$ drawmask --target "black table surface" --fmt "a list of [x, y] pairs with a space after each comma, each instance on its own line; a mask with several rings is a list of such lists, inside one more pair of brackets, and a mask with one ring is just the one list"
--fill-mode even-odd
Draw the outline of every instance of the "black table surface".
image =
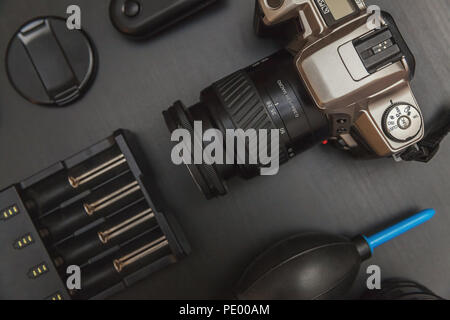
[[[136, 134], [154, 173], [155, 183], [160, 189], [167, 204], [177, 217], [192, 247], [192, 253], [179, 263], [155, 274], [115, 297], [126, 299], [219, 299], [232, 297], [233, 285], [252, 258], [275, 241], [303, 231], [318, 230], [351, 236], [379, 228], [422, 209], [433, 207], [438, 211], [433, 220], [378, 249], [374, 257], [363, 265], [353, 295], [359, 294], [365, 286], [366, 268], [370, 263], [381, 266], [382, 278], [399, 277], [418, 281], [444, 297], [450, 298], [450, 138], [444, 143], [438, 156], [430, 164], [410, 163], [397, 163], [390, 159], [356, 160], [328, 146], [319, 146], [297, 157], [282, 167], [278, 175], [245, 181], [236, 178], [229, 182], [229, 195], [208, 202], [196, 188], [185, 168], [174, 166], [170, 160], [170, 136], [160, 113], [179, 98], [189, 105], [197, 102], [200, 90], [213, 82], [276, 51], [279, 47], [275, 41], [256, 38], [252, 29], [253, 0], [225, 0], [170, 29], [154, 39], [138, 43], [127, 40], [112, 27], [108, 13], [109, 1], [75, 0], [0, 0], [0, 138], [0, 187], [4, 188], [100, 140], [119, 128], [127, 128]], [[59, 109], [46, 108], [33, 105], [20, 97], [9, 83], [3, 63], [8, 42], [20, 25], [37, 16], [65, 16], [69, 4], [78, 4], [82, 11], [82, 27], [92, 38], [98, 51], [100, 64], [96, 81], [85, 97], [70, 107]], [[450, 23], [448, 18], [449, 0], [372, 0], [394, 16], [417, 60], [417, 70], [412, 86], [428, 124], [441, 107], [450, 103], [449, 66]]]

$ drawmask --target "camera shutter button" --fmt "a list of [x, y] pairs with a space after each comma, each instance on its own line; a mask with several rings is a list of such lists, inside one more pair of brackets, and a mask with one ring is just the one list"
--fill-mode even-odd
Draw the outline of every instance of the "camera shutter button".
[[391, 105], [385, 112], [383, 118], [383, 132], [392, 140], [398, 142], [406, 142], [411, 140], [419, 134], [422, 128], [423, 122], [422, 117], [418, 109], [410, 104], [401, 102]]

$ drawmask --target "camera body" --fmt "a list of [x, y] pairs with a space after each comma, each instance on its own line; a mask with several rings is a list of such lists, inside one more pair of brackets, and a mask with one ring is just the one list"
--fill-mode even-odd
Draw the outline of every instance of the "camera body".
[[[423, 117], [410, 85], [415, 69], [415, 60], [392, 17], [377, 7], [367, 8], [363, 0], [256, 0], [254, 24], [256, 33], [261, 36], [271, 37], [284, 42], [283, 49], [214, 83], [202, 91], [199, 102], [187, 108], [180, 100], [162, 113], [171, 133], [183, 128], [188, 134], [187, 144], [195, 145], [196, 140], [201, 147], [222, 151], [214, 154], [227, 154], [228, 139], [222, 138], [229, 132], [271, 131], [279, 138], [278, 148], [268, 144], [269, 139], [259, 140], [253, 137], [236, 139], [241, 146], [245, 144], [246, 155], [227, 157], [226, 162], [207, 162], [195, 161], [194, 148], [186, 147], [181, 153], [186, 165], [197, 185], [208, 199], [228, 193], [226, 181], [235, 176], [249, 179], [259, 175], [266, 164], [262, 162], [244, 162], [239, 159], [252, 159], [251, 154], [269, 150], [276, 164], [283, 164], [313, 146], [326, 140], [358, 158], [392, 157], [396, 160], [428, 162], [438, 152], [440, 142], [448, 132], [448, 124], [425, 133]], [[195, 123], [201, 123], [205, 130], [214, 130], [222, 133], [213, 142], [208, 139], [202, 141], [196, 133]]]
[[391, 16], [384, 12], [370, 13], [363, 0], [257, 0], [256, 6], [255, 23], [256, 32], [262, 36], [287, 37], [290, 41], [286, 48], [293, 56], [293, 62], [300, 78], [317, 108], [327, 116], [329, 122], [331, 139], [344, 149], [366, 154], [382, 157], [391, 156], [399, 157], [403, 152], [424, 138], [424, 125], [423, 116], [410, 86], [410, 81], [414, 75], [415, 65], [414, 57], [407, 46]]

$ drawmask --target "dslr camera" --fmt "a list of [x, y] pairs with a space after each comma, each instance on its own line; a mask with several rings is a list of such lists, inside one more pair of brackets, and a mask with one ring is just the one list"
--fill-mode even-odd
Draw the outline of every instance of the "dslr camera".
[[[254, 21], [255, 30], [258, 35], [274, 37], [286, 43], [284, 49], [213, 84], [202, 92], [200, 102], [187, 109], [179, 100], [163, 114], [170, 131], [183, 127], [192, 133], [194, 121], [201, 121], [204, 127], [217, 129], [223, 132], [229, 129], [278, 129], [280, 133], [280, 164], [311, 147], [324, 141], [328, 141], [358, 157], [393, 157], [397, 160], [420, 160], [425, 157], [418, 143], [424, 139], [424, 122], [421, 110], [415, 98], [410, 85], [415, 69], [415, 60], [391, 15], [385, 12], [375, 13], [368, 10], [363, 0], [257, 0]], [[259, 174], [258, 165], [228, 165], [188, 164], [191, 175], [205, 195], [209, 198], [227, 193], [226, 180], [235, 175], [248, 179]]]

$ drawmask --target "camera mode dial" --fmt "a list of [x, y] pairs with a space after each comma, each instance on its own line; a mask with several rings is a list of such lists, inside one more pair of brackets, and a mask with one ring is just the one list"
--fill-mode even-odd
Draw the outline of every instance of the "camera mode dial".
[[392, 140], [398, 142], [406, 142], [411, 140], [419, 134], [422, 128], [423, 122], [421, 114], [419, 110], [411, 104], [402, 102], [391, 105], [385, 112], [382, 120], [384, 133]]

